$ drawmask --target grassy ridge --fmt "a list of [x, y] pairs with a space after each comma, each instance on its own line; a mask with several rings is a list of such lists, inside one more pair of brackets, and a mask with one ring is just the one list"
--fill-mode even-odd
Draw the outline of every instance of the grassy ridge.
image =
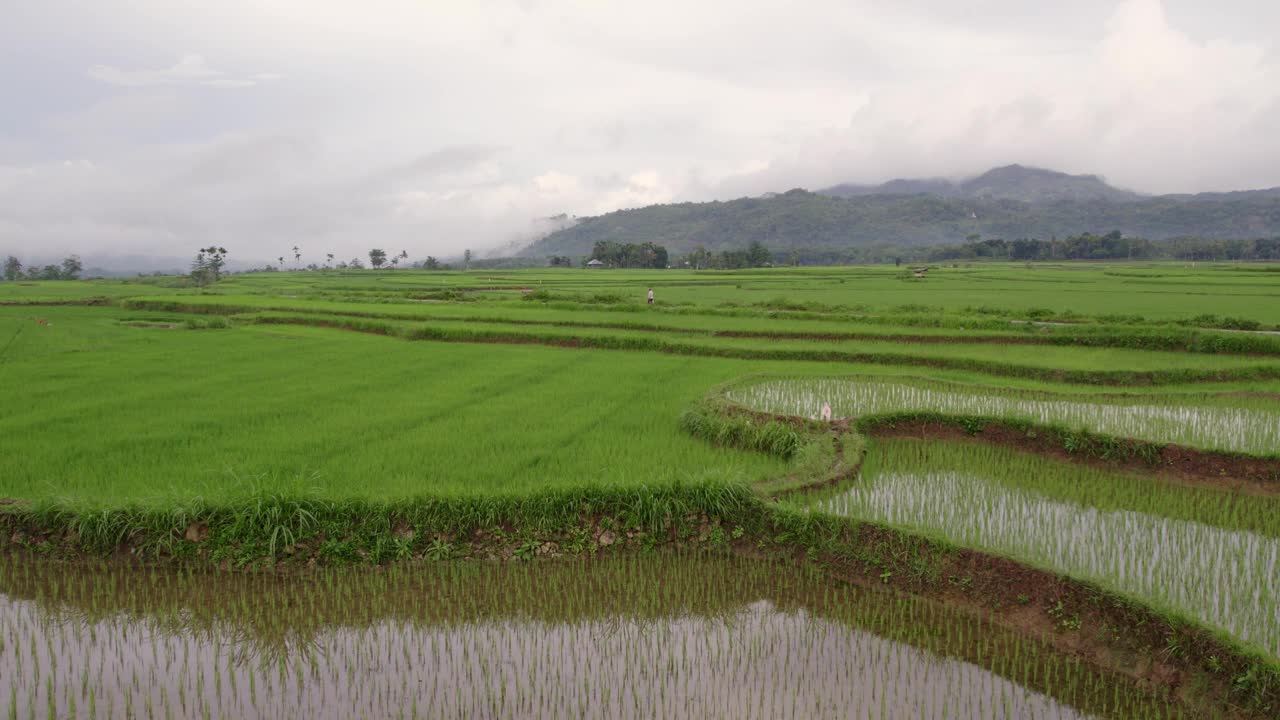
[[[531, 344], [611, 350], [642, 351], [691, 356], [826, 363], [875, 364], [938, 368], [1061, 383], [1124, 386], [1131, 385], [1168, 385], [1207, 382], [1232, 382], [1280, 379], [1280, 366], [1254, 363], [1222, 368], [1222, 362], [1206, 363], [1206, 367], [1187, 367], [1141, 370], [1060, 369], [1055, 367], [1023, 365], [978, 357], [949, 356], [941, 354], [908, 354], [903, 352], [779, 347], [774, 343], [693, 342], [638, 335], [535, 332], [519, 329], [442, 326], [405, 326], [388, 321], [354, 318], [262, 313], [252, 318], [257, 323], [329, 327], [417, 340], [452, 342]], [[983, 350], [983, 354], [997, 356], [1002, 353]], [[1097, 364], [1109, 363], [1107, 358], [1099, 358]], [[1032, 359], [1050, 364], [1054, 359]]]
[[1280, 355], [1280, 337], [1262, 334], [1216, 332], [1176, 327], [1128, 327], [1121, 325], [1013, 325], [1002, 319], [981, 316], [950, 318], [948, 323], [940, 323], [939, 315], [848, 316], [839, 320], [813, 319], [801, 313], [778, 313], [768, 308], [729, 315], [699, 308], [669, 309], [645, 313], [644, 319], [619, 317], [619, 313], [603, 311], [598, 304], [548, 303], [417, 304], [398, 298], [387, 304], [273, 297], [267, 296], [188, 296], [180, 300], [156, 299], [130, 299], [122, 302], [125, 308], [184, 313], [242, 314], [264, 312], [287, 312], [393, 320], [484, 323], [590, 329], [608, 329], [660, 333], [691, 333], [728, 338], [758, 338], [782, 340], [977, 343], [1087, 347], [1214, 354]]

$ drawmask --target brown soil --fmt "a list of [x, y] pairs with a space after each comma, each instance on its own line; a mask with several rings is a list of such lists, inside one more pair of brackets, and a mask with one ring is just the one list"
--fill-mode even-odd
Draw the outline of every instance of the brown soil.
[[899, 437], [985, 443], [1006, 446], [1047, 456], [1063, 461], [1112, 469], [1123, 469], [1142, 472], [1187, 485], [1200, 486], [1260, 496], [1280, 496], [1280, 460], [1237, 456], [1208, 452], [1174, 444], [1164, 445], [1154, 463], [1150, 463], [1140, 458], [1107, 459], [1069, 452], [1051, 437], [1040, 434], [1031, 437], [1024, 431], [999, 424], [987, 424], [975, 435], [957, 426], [943, 423], [916, 421], [874, 428], [870, 433], [874, 437]]

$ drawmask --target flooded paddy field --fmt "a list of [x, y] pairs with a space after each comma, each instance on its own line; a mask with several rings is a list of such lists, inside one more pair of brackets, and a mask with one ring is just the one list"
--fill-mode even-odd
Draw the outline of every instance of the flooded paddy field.
[[834, 418], [852, 418], [885, 413], [922, 412], [1003, 417], [1044, 424], [1058, 424], [1110, 435], [1221, 450], [1274, 455], [1280, 447], [1280, 414], [1274, 399], [1233, 400], [1234, 407], [1187, 403], [1186, 399], [1150, 397], [1122, 401], [1103, 399], [1060, 399], [1041, 393], [990, 388], [969, 388], [922, 385], [870, 379], [806, 378], [769, 380], [734, 388], [726, 394], [730, 399], [754, 410], [818, 419], [824, 403], [830, 406]]
[[1125, 679], [1104, 674], [1075, 658], [1050, 653], [1036, 642], [923, 600], [845, 585], [792, 565], [714, 555], [652, 555], [589, 561], [518, 564], [439, 564], [319, 571], [299, 576], [69, 566], [7, 559], [0, 562], [0, 700], [4, 717], [247, 717], [474, 717], [997, 718], [1180, 718], [1178, 711]]

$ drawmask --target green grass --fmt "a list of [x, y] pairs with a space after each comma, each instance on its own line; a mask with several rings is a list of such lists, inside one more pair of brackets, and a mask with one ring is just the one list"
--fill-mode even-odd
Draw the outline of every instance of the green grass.
[[681, 411], [710, 386], [748, 370], [744, 363], [537, 348], [411, 343], [325, 329], [268, 326], [199, 331], [126, 327], [115, 320], [138, 315], [85, 308], [50, 308], [51, 328], [28, 323], [0, 366], [10, 390], [0, 413], [0, 453], [7, 459], [3, 495], [25, 498], [64, 497], [100, 504], [179, 497], [232, 498], [256, 490], [312, 490], [331, 497], [397, 497], [442, 493], [475, 493], [514, 488], [530, 491], [583, 483], [641, 485], [708, 478], [749, 480], [779, 470], [777, 460], [716, 450], [682, 434], [675, 423]]
[[[898, 272], [878, 267], [716, 273], [546, 271], [271, 273], [232, 276], [206, 292], [184, 289], [172, 280], [0, 284], [0, 302], [135, 298], [132, 310], [113, 307], [0, 307], [0, 368], [11, 390], [0, 412], [0, 448], [8, 459], [3, 496], [90, 499], [100, 504], [178, 496], [232, 499], [252, 490], [307, 490], [334, 497], [392, 497], [600, 483], [642, 484], [711, 478], [750, 482], [782, 472], [780, 460], [714, 450], [680, 432], [675, 419], [712, 386], [754, 372], [818, 375], [859, 370], [885, 377], [922, 375], [1007, 388], [1057, 387], [1055, 379], [1090, 382], [1090, 378], [1158, 377], [1165, 385], [1227, 372], [1214, 389], [1275, 391], [1280, 380], [1250, 375], [1280, 365], [1266, 358], [1104, 348], [716, 336], [725, 332], [942, 336], [961, 340], [975, 322], [986, 336], [1020, 338], [1059, 332], [1020, 326], [952, 304], [944, 327], [922, 327], [939, 295], [926, 293], [908, 307], [867, 299], [878, 283], [900, 283]], [[1104, 269], [994, 267], [942, 269], [957, 282], [998, 282], [1037, 289], [1051, 307], [1057, 293], [1154, 279], [1109, 276]], [[1267, 289], [1250, 274], [1169, 268], [1161, 282], [1220, 280], [1205, 287], [1224, 296]], [[253, 323], [273, 317], [290, 322], [330, 322], [391, 331], [428, 342], [412, 343], [325, 328]], [[521, 342], [585, 345], [614, 351], [465, 343], [506, 339]], [[520, 288], [546, 291], [587, 302], [521, 301]], [[415, 302], [412, 298], [446, 290], [461, 292], [459, 301]], [[663, 287], [656, 312], [641, 305], [644, 286]], [[207, 330], [210, 316], [197, 308], [230, 315], [231, 328]], [[1228, 314], [1232, 308], [1216, 301], [1195, 308]]]
[[[521, 287], [587, 296], [597, 293], [619, 294], [631, 305], [643, 305], [645, 288], [653, 286], [660, 303], [711, 307], [724, 303], [748, 305], [782, 298], [794, 305], [842, 306], [880, 312], [908, 306], [939, 307], [950, 313], [983, 306], [1021, 315], [1037, 309], [1088, 316], [1135, 315], [1164, 322], [1210, 314], [1276, 324], [1270, 305], [1280, 301], [1280, 288], [1262, 273], [1240, 271], [1248, 267], [1206, 264], [1190, 267], [1183, 263], [1103, 264], [977, 264], [954, 268], [946, 263], [934, 265], [926, 279], [916, 282], [905, 269], [889, 267], [791, 268], [731, 272], [553, 270], [446, 272], [381, 271], [309, 273], [262, 273], [229, 277], [215, 288], [215, 292], [262, 294], [305, 294], [321, 291], [332, 294], [384, 295], [457, 289], [508, 288], [478, 291], [497, 297], [518, 298]], [[167, 280], [150, 278], [136, 282], [100, 281], [89, 283], [0, 283], [0, 299], [63, 297], [69, 294], [121, 296], [176, 292]]]

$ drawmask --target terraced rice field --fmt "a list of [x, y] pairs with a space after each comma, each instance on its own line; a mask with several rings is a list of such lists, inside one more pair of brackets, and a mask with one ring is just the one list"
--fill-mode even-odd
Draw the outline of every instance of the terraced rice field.
[[1105, 266], [939, 268], [922, 284], [886, 268], [781, 269], [735, 273], [539, 271], [258, 273], [232, 276], [203, 291], [176, 279], [0, 284], [0, 712], [9, 717], [382, 717], [1274, 717], [1280, 714], [1280, 346], [1271, 324], [1280, 289], [1252, 268], [1148, 266], [1140, 277]]
[[733, 389], [727, 396], [745, 406], [762, 411], [817, 419], [826, 403], [835, 418], [852, 418], [889, 413], [925, 412], [1018, 419], [1046, 425], [1062, 425], [1110, 435], [1192, 446], [1205, 449], [1235, 451], [1264, 455], [1280, 452], [1280, 404], [1269, 398], [1235, 400], [1232, 405], [1203, 404], [1202, 398], [1129, 397], [1125, 398], [1061, 399], [1041, 393], [887, 382], [870, 378], [850, 379], [807, 379], [765, 381]]
[[[865, 471], [849, 491], [816, 505], [818, 510], [916, 529], [1102, 584], [1136, 598], [1143, 598], [1242, 638], [1280, 658], [1280, 573], [1280, 537], [1167, 517], [1160, 513], [1098, 508], [1086, 502], [1063, 502], [1041, 492], [1004, 486], [976, 470], [960, 469], [948, 472]], [[893, 453], [893, 444], [876, 450]]]
[[[1081, 718], [1091, 716], [1071, 705], [1138, 718], [1163, 717], [1170, 709], [1076, 661], [1057, 659], [1041, 647], [936, 606], [881, 592], [836, 587], [790, 566], [715, 558], [637, 558], [576, 567], [483, 566], [463, 571], [435, 566], [374, 576], [357, 571], [331, 571], [297, 589], [289, 581], [85, 571], [56, 579], [38, 569], [0, 566], [0, 576], [19, 596], [0, 600], [0, 627], [8, 641], [0, 655], [0, 696], [50, 715], [264, 717], [303, 714], [309, 717], [639, 717], [896, 718], [904, 717]], [[440, 599], [431, 605], [414, 601], [423, 594]], [[961, 647], [971, 660], [948, 655]], [[215, 594], [206, 585], [227, 584]]]

